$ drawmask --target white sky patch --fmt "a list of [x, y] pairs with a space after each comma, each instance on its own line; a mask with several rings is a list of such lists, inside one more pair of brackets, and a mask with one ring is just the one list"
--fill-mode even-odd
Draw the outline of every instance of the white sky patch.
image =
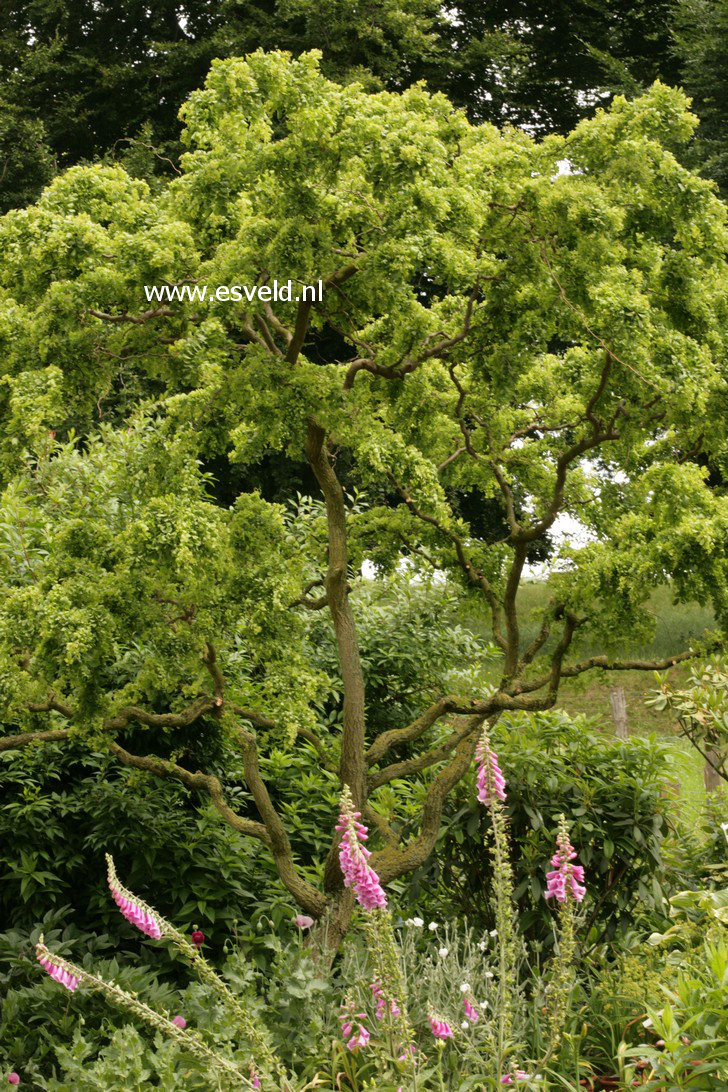
[[562, 546], [567, 546], [571, 549], [577, 549], [582, 548], [590, 542], [595, 540], [595, 537], [586, 526], [573, 516], [567, 513], [563, 513], [557, 517], [548, 534], [554, 543], [554, 552], [550, 558], [545, 561], [524, 565], [524, 576], [530, 580], [544, 580], [552, 570], [563, 568], [563, 563], [559, 563], [559, 554]]

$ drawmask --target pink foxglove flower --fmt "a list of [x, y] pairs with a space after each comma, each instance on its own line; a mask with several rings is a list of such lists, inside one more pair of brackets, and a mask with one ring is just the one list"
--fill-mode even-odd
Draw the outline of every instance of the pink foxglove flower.
[[[513, 1082], [513, 1078], [511, 1074], [507, 1074], [501, 1078], [500, 1083], [504, 1085], [511, 1085]], [[528, 1074], [522, 1070], [516, 1070], [516, 1080], [519, 1081], [528, 1079]]]
[[79, 984], [79, 979], [61, 966], [55, 963], [48, 957], [47, 950], [39, 946], [36, 950], [36, 956], [39, 963], [53, 979], [61, 984], [70, 991], [76, 990]]
[[506, 800], [505, 788], [506, 782], [498, 763], [497, 755], [491, 746], [487, 726], [484, 729], [476, 751], [476, 759], [478, 763], [477, 782], [479, 802], [488, 805], [496, 798], [502, 802]]
[[177, 1027], [183, 1029], [187, 1027], [187, 1022], [185, 1018], [181, 1015], [177, 1015], [172, 1018], [171, 1023]]
[[20, 1078], [17, 1072], [13, 1072], [9, 1073], [7, 1077], [7, 1082], [12, 1085], [19, 1085], [20, 1081]]
[[261, 1087], [260, 1079], [257, 1073], [251, 1066], [250, 1072], [250, 1076], [253, 1089], [259, 1090]]
[[366, 1047], [370, 1038], [370, 1034], [363, 1025], [359, 1025], [358, 1031], [350, 1038], [346, 1044], [348, 1050], [354, 1052], [358, 1049]]
[[[382, 1020], [385, 1014], [387, 1007], [387, 1001], [380, 983], [376, 980], [371, 983], [370, 988], [376, 1001], [376, 1020]], [[389, 999], [389, 1011], [392, 1016], [399, 1016], [401, 1011], [395, 999]]]
[[387, 905], [386, 895], [381, 885], [377, 874], [367, 862], [372, 853], [362, 844], [368, 837], [367, 828], [360, 822], [361, 814], [353, 809], [353, 801], [347, 785], [342, 792], [340, 818], [336, 829], [342, 836], [339, 848], [339, 859], [344, 879], [344, 886], [352, 888], [357, 900], [366, 911], [378, 908], [385, 909]]
[[347, 1039], [352, 1035], [354, 1022], [358, 1020], [366, 1020], [366, 1013], [354, 1013], [354, 1008], [353, 1003], [349, 1002], [348, 1004], [342, 1003], [340, 1007], [343, 1011], [338, 1018], [341, 1024], [341, 1031], [343, 1039]]
[[295, 916], [293, 920], [294, 924], [301, 930], [308, 929], [314, 924], [314, 919], [309, 916], [300, 914]]
[[464, 996], [464, 1008], [466, 1017], [473, 1023], [477, 1023], [480, 1017], [479, 1013], [467, 996]]
[[564, 903], [570, 895], [575, 902], [581, 902], [586, 894], [586, 889], [584, 885], [584, 871], [583, 866], [571, 863], [577, 855], [571, 844], [565, 822], [562, 816], [557, 837], [557, 851], [551, 858], [552, 871], [546, 872], [547, 886], [545, 898], [554, 898], [559, 902]]
[[115, 867], [111, 856], [107, 854], [106, 857], [108, 869], [108, 884], [113, 898], [124, 917], [144, 933], [154, 939], [159, 939], [162, 935], [159, 923], [151, 910], [122, 886], [116, 874]]
[[443, 1040], [453, 1037], [454, 1033], [446, 1021], [437, 1017], [431, 1013], [429, 1017], [432, 1033], [435, 1038]]

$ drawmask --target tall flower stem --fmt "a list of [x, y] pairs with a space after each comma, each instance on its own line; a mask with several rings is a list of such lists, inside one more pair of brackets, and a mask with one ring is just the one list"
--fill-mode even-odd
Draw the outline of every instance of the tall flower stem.
[[88, 972], [60, 956], [47, 950], [42, 934], [36, 948], [37, 958], [47, 970], [51, 967], [57, 968], [81, 984], [100, 991], [108, 1000], [129, 1011], [143, 1021], [174, 1040], [185, 1049], [220, 1073], [229, 1081], [235, 1081], [231, 1088], [254, 1088], [253, 1084], [237, 1066], [210, 1048], [199, 1035], [192, 1031], [179, 1027], [168, 1014], [156, 1011], [116, 985]]
[[505, 816], [501, 803], [493, 802], [490, 809], [493, 828], [493, 856], [496, 874], [495, 895], [496, 922], [499, 960], [498, 1004], [499, 1008], [498, 1065], [500, 1070], [505, 1060], [506, 1046], [512, 1034], [512, 992], [515, 979], [515, 956], [512, 923], [512, 903], [513, 883], [508, 848], [508, 839]]
[[414, 1071], [413, 1057], [409, 1048], [414, 1039], [414, 1031], [408, 1015], [405, 999], [405, 988], [390, 911], [376, 908], [364, 915], [363, 927], [375, 980], [381, 985], [393, 1058], [398, 1048], [402, 1052], [399, 1060], [405, 1062], [408, 1070]]
[[341, 797], [339, 822], [336, 828], [340, 834], [339, 859], [345, 886], [352, 889], [357, 901], [364, 911], [363, 926], [377, 990], [377, 1002], [386, 1018], [392, 1057], [402, 1063], [416, 1089], [416, 1062], [413, 1051], [414, 1032], [407, 1013], [405, 998], [405, 984], [401, 969], [391, 915], [387, 907], [387, 898], [376, 873], [369, 864], [370, 852], [363, 843], [368, 840], [368, 831], [354, 805], [348, 785], [344, 785]]
[[513, 926], [513, 875], [510, 861], [508, 823], [505, 807], [505, 780], [498, 764], [497, 754], [492, 749], [487, 723], [483, 729], [476, 753], [478, 764], [478, 800], [488, 808], [491, 821], [491, 843], [490, 850], [494, 867], [494, 900], [499, 962], [497, 1068], [501, 1074], [508, 1053], [513, 1027], [513, 1011], [512, 998], [516, 984], [516, 953]]
[[[123, 886], [118, 877], [112, 857], [107, 854], [108, 880], [112, 894], [123, 914], [140, 927], [138, 919], [143, 922], [151, 920], [159, 931], [155, 933], [142, 929], [150, 935], [169, 940], [189, 962], [201, 981], [215, 990], [224, 1005], [232, 1015], [242, 1035], [251, 1045], [256, 1053], [251, 1062], [256, 1068], [276, 1074], [280, 1082], [280, 1089], [290, 1089], [286, 1071], [282, 1063], [273, 1052], [251, 1015], [245, 1010], [225, 982], [213, 969], [195, 945], [160, 914]], [[130, 905], [136, 913], [129, 911]]]
[[272, 1050], [249, 1013], [245, 1010], [225, 982], [213, 969], [201, 953], [177, 929], [165, 922], [165, 934], [183, 955], [187, 957], [201, 981], [215, 990], [224, 1004], [233, 1015], [242, 1033], [255, 1049], [255, 1065], [261, 1069], [266, 1069], [277, 1074], [281, 1082], [280, 1088], [287, 1091], [290, 1087], [285, 1067]]
[[546, 899], [554, 898], [557, 903], [559, 924], [556, 954], [554, 960], [552, 977], [548, 991], [548, 1017], [549, 1041], [547, 1058], [556, 1053], [561, 1043], [568, 1002], [573, 984], [573, 969], [576, 953], [576, 904], [583, 900], [586, 893], [583, 866], [574, 863], [576, 854], [571, 843], [565, 817], [562, 813], [559, 819], [557, 838], [557, 849], [551, 860], [552, 870], [547, 873]]

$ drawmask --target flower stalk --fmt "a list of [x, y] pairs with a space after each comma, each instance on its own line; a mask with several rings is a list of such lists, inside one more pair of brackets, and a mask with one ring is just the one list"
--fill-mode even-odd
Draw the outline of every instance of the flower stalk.
[[339, 858], [345, 886], [352, 888], [357, 901], [364, 911], [363, 926], [373, 973], [372, 990], [377, 1007], [377, 1019], [383, 1019], [388, 1030], [391, 1055], [414, 1077], [416, 1062], [413, 1046], [414, 1034], [405, 1003], [405, 988], [391, 915], [387, 908], [387, 899], [376, 872], [369, 865], [370, 852], [363, 843], [368, 839], [368, 829], [361, 821], [361, 814], [355, 810], [349, 787], [345, 785], [342, 791], [339, 822], [336, 828], [341, 835]]
[[252, 1083], [236, 1065], [210, 1048], [198, 1034], [185, 1028], [180, 1027], [169, 1014], [158, 1012], [115, 984], [85, 970], [47, 949], [42, 934], [35, 948], [38, 961], [51, 977], [71, 990], [75, 990], [80, 984], [99, 991], [111, 1002], [128, 1011], [146, 1023], [174, 1040], [187, 1051], [216, 1070], [229, 1081], [243, 1082], [232, 1087], [253, 1088]]
[[488, 808], [491, 821], [491, 839], [490, 850], [494, 867], [494, 896], [499, 968], [498, 985], [498, 1015], [497, 1062], [498, 1070], [502, 1071], [507, 1056], [513, 1028], [513, 1001], [517, 976], [515, 939], [513, 929], [513, 875], [510, 860], [508, 822], [505, 808], [506, 796], [506, 782], [499, 765], [497, 755], [492, 747], [487, 722], [483, 728], [476, 752], [478, 800]]
[[557, 952], [554, 960], [553, 975], [547, 991], [548, 1003], [549, 1055], [557, 1051], [561, 1043], [568, 1001], [573, 984], [576, 949], [575, 921], [577, 904], [582, 902], [586, 893], [583, 866], [573, 863], [577, 855], [571, 843], [565, 817], [562, 813], [559, 818], [556, 853], [551, 858], [552, 870], [546, 873], [547, 884], [546, 899], [554, 898], [558, 906], [559, 925], [558, 929]]
[[[243, 1036], [253, 1049], [255, 1057], [250, 1060], [251, 1066], [276, 1074], [281, 1082], [280, 1087], [287, 1088], [287, 1074], [284, 1066], [271, 1049], [260, 1029], [223, 980], [214, 970], [201, 953], [201, 945], [196, 942], [194, 932], [191, 941], [160, 914], [123, 886], [117, 875], [113, 859], [106, 854], [110, 890], [124, 917], [138, 925], [137, 918], [150, 919], [156, 927], [156, 935], [171, 942], [189, 962], [201, 981], [215, 990], [224, 1005], [233, 1016]], [[143, 929], [149, 935], [155, 937], [155, 932]], [[134, 911], [124, 909], [130, 905], [134, 907]]]

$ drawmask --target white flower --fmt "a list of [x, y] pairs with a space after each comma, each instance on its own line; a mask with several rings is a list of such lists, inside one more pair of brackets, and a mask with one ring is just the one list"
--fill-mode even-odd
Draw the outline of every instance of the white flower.
[[422, 928], [424, 924], [424, 920], [418, 917], [412, 918], [412, 924], [417, 928]]
[[493, 972], [488, 970], [484, 972], [484, 977], [487, 979], [491, 979], [495, 976]]
[[646, 1028], [649, 1028], [653, 1026], [653, 1023], [650, 1017], [648, 1017], [642, 1022], [642, 1026]]
[[437, 930], [438, 928], [438, 923], [434, 922], [430, 922], [428, 926], [428, 929], [433, 932]]
[[463, 1021], [461, 1024], [461, 1028], [464, 1030], [469, 1030], [470, 1025], [469, 1025], [468, 1021]]
[[487, 948], [487, 943], [484, 941], [480, 941], [477, 946], [480, 951], [482, 952], [486, 950]]
[[405, 920], [405, 925], [410, 927], [414, 925], [414, 920], [410, 918]]
[[463, 983], [460, 987], [460, 991], [464, 994], [470, 991], [471, 987], [469, 983]]
[[498, 933], [497, 929], [494, 929], [489, 932], [490, 937], [497, 937]]
[[438, 953], [441, 958], [445, 958], [447, 957], [449, 953], [449, 949], [443, 947], [438, 950]]

